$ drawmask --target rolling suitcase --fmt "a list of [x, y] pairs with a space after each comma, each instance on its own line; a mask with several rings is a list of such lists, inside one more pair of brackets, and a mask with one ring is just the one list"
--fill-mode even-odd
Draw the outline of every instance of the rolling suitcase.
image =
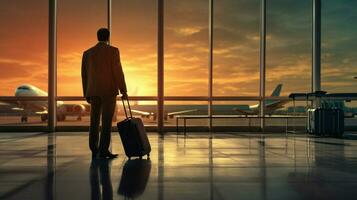
[[341, 138], [343, 136], [344, 130], [344, 113], [343, 109], [339, 108], [334, 108], [332, 109], [333, 115], [333, 122], [334, 120], [333, 127], [333, 134], [332, 136], [339, 138]]
[[309, 133], [312, 134], [319, 136], [340, 137], [342, 137], [344, 130], [344, 113], [342, 109], [336, 108], [318, 108], [314, 109], [309, 109], [308, 112], [308, 121], [307, 128]]
[[125, 107], [125, 103], [123, 99], [122, 100], [122, 101], [125, 113], [126, 119], [122, 121], [117, 123], [117, 125], [119, 133], [124, 149], [126, 155], [130, 160], [132, 156], [133, 157], [138, 157], [142, 158], [142, 156], [147, 155], [148, 159], [151, 151], [151, 147], [145, 130], [142, 120], [140, 118], [136, 118], [132, 117], [132, 114], [129, 101], [128, 99], [127, 101], [129, 109], [130, 116], [129, 118]]
[[309, 109], [308, 112], [308, 126], [307, 128], [309, 133], [315, 135], [321, 136], [323, 134], [322, 131], [322, 117], [323, 111], [321, 108], [317, 108], [315, 109]]

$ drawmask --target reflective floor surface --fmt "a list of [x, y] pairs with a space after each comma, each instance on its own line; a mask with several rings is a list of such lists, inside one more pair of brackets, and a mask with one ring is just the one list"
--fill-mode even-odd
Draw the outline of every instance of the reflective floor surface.
[[215, 133], [211, 139], [210, 134], [190, 134], [186, 137], [173, 135], [168, 135], [163, 138], [154, 133], [148, 134], [152, 147], [151, 159], [136, 159], [128, 161], [124, 154], [119, 136], [114, 133], [112, 139], [112, 151], [119, 154], [119, 158], [110, 161], [102, 160], [92, 161], [88, 149], [88, 139], [86, 133], [58, 133], [49, 135], [44, 133], [0, 133], [0, 199], [57, 199], [74, 199], [78, 200], [87, 199], [178, 199], [182, 200], [195, 199], [203, 200], [208, 199], [290, 199], [357, 199], [357, 142], [353, 134], [344, 139], [320, 138], [302, 135], [235, 133]]

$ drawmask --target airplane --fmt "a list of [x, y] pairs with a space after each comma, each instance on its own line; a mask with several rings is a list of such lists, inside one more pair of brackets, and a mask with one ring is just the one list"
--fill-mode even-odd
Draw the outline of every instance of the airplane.
[[[284, 107], [285, 104], [288, 103], [288, 100], [265, 100], [265, 114], [272, 115], [274, 112], [276, 110]], [[246, 115], [256, 115], [260, 112], [259, 111], [260, 104], [256, 104], [254, 105], [250, 105], [248, 110], [243, 110], [239, 108], [236, 108], [235, 110], [240, 113]], [[278, 84], [271, 94], [271, 97], [279, 97], [282, 89], [283, 84]]]
[[[164, 114], [164, 119], [172, 118], [176, 115], [189, 114], [203, 115], [207, 115], [207, 105], [165, 105]], [[213, 112], [216, 116], [220, 114], [225, 115], [231, 114], [232, 115], [237, 114], [250, 115], [254, 115], [259, 113], [259, 104], [254, 105], [213, 105]], [[156, 111], [157, 108], [156, 105], [133, 105], [132, 108], [132, 112], [139, 115], [143, 118], [148, 118], [152, 117], [155, 121], [157, 116]], [[265, 100], [266, 112], [268, 114], [273, 114], [274, 111], [283, 107], [288, 101], [276, 100]], [[278, 84], [274, 90], [271, 95], [276, 97], [280, 96], [283, 84]]]
[[[48, 119], [48, 110], [47, 101], [20, 101], [22, 100], [14, 102], [13, 101], [5, 102], [1, 102], [2, 105], [8, 105], [6, 106], [12, 105], [11, 111], [15, 111], [22, 112], [21, 122], [28, 122], [28, 114], [36, 114], [41, 116], [42, 123]], [[77, 116], [77, 120], [81, 120], [83, 115], [89, 114], [90, 110], [90, 106], [87, 104], [66, 104], [62, 101], [57, 101], [57, 121], [64, 121], [66, 118], [66, 116]], [[16, 88], [15, 93], [15, 97], [27, 97], [31, 96], [33, 97], [48, 96], [48, 94], [42, 90], [30, 84], [23, 84]]]

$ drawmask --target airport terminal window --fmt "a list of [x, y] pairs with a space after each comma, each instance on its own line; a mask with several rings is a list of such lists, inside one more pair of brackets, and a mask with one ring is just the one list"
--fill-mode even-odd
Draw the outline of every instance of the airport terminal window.
[[0, 8], [0, 34], [1, 38], [0, 47], [0, 96], [14, 96], [16, 88], [24, 84], [29, 84], [34, 85], [47, 92], [47, 82], [48, 60], [47, 56], [48, 46], [48, 0], [27, 1], [21, 0], [23, 1], [2, 1]]
[[[176, 118], [179, 116], [183, 117], [184, 116], [207, 116], [208, 114], [208, 106], [207, 101], [167, 101], [166, 103], [165, 101], [164, 112], [164, 120], [165, 126], [169, 127], [176, 126]], [[187, 120], [187, 124], [185, 124], [189, 127], [196, 126], [204, 127], [208, 125], [208, 119], [206, 118], [199, 118], [195, 119]], [[179, 123], [180, 127], [184, 126], [183, 125], [183, 120], [180, 120]]]
[[58, 96], [82, 96], [81, 70], [82, 52], [93, 46], [97, 43], [97, 38], [96, 33], [99, 27], [107, 27], [107, 1], [87, 0], [78, 0], [74, 1], [70, 0], [62, 0], [58, 2], [58, 53], [57, 58], [58, 62], [57, 67], [58, 85], [57, 90]]
[[[0, 96], [15, 96], [20, 98], [23, 96], [47, 96], [48, 70], [48, 0], [27, 1], [22, 0], [20, 1], [1, 1], [0, 12], [0, 92]], [[47, 123], [42, 123], [36, 115], [36, 112], [45, 110], [37, 106], [47, 106], [46, 101], [35, 100], [31, 101], [19, 100], [15, 101], [7, 100], [0, 100], [0, 126], [15, 126], [19, 127], [28, 126], [38, 126], [43, 127]]]
[[[57, 121], [58, 119], [57, 125], [61, 127], [86, 126], [88, 126], [90, 122], [90, 113], [91, 109], [90, 105], [86, 102], [82, 101], [59, 101], [57, 109]], [[156, 126], [156, 116], [155, 114], [157, 106], [156, 101], [130, 101], [132, 112], [133, 117], [140, 118], [143, 120], [145, 126], [152, 127]], [[123, 106], [121, 101], [117, 101], [117, 106], [113, 118], [112, 122], [112, 126], [115, 127], [117, 122], [125, 119], [125, 114]], [[126, 106], [127, 110], [129, 108]]]
[[[258, 109], [259, 101], [213, 101], [213, 115], [214, 117], [212, 122], [214, 127], [229, 127], [233, 129], [236, 128], [236, 130], [249, 130], [252, 128], [257, 128], [259, 125], [259, 120], [257, 117], [259, 113]], [[247, 116], [252, 117], [247, 119]], [[221, 118], [223, 117], [230, 117], [228, 118]]]
[[[21, 121], [23, 126], [46, 126], [47, 114], [48, 62], [48, 1], [38, 0], [36, 1], [3, 1], [0, 8], [1, 41], [0, 46], [0, 96], [31, 96], [46, 97], [39, 100], [5, 102], [0, 99], [0, 126], [17, 126]], [[214, 0], [214, 31], [213, 96], [259, 96], [260, 14], [260, 0]], [[293, 92], [311, 92], [312, 30], [312, 4], [310, 0], [268, 0], [267, 5], [266, 96], [286, 96]], [[209, 30], [208, 31], [209, 6], [207, 0], [165, 0], [164, 26], [165, 96], [207, 96], [208, 92]], [[87, 0], [60, 0], [58, 6], [57, 96], [76, 96], [76, 98], [57, 102], [57, 112], [58, 126], [88, 126], [90, 106], [77, 97], [82, 97], [81, 74], [80, 76], [82, 52], [97, 44], [96, 32], [99, 27], [107, 27], [107, 1]], [[123, 67], [126, 75], [129, 96], [157, 96], [157, 0], [114, 0], [112, 4], [112, 44], [120, 48]], [[355, 67], [357, 60], [354, 55], [357, 31], [353, 25], [357, 18], [353, 8], [357, 4], [348, 0], [335, 1], [331, 0], [323, 0], [322, 5], [322, 89], [331, 92], [355, 92], [357, 81], [352, 77], [357, 76]], [[164, 115], [165, 126], [175, 126], [175, 115], [208, 115], [208, 103], [200, 99], [175, 99], [175, 101], [165, 101]], [[259, 101], [226, 101], [222, 100], [213, 102], [213, 115], [239, 115], [239, 108], [255, 116], [259, 113], [255, 111]], [[157, 126], [157, 101], [132, 101], [134, 116], [142, 118], [146, 126]], [[291, 101], [285, 102], [267, 99], [266, 103], [267, 107], [272, 106], [274, 111], [266, 114], [284, 116], [294, 114], [301, 117], [306, 111], [305, 102], [297, 102], [295, 112]], [[188, 122], [189, 128], [208, 126], [208, 119], [199, 119]], [[355, 102], [344, 102], [345, 108], [353, 123]], [[237, 126], [236, 121], [218, 120], [214, 119], [213, 126]], [[284, 121], [273, 119], [265, 123], [269, 126], [281, 125]], [[118, 105], [117, 120], [124, 118], [122, 107]]]
[[120, 48], [121, 58], [127, 84], [129, 96], [153, 96], [157, 95], [157, 5], [156, 0], [129, 0], [115, 0], [113, 2], [112, 15], [112, 44]]
[[270, 96], [273, 90], [278, 84], [282, 84], [281, 96], [287, 96], [293, 92], [311, 92], [312, 54], [312, 13], [312, 2], [309, 0], [302, 0], [298, 1], [294, 0], [271, 0], [267, 2], [267, 35], [266, 64], [266, 96]]
[[345, 0], [336, 1], [332, 0], [324, 0], [322, 3], [322, 54], [321, 81], [322, 89], [328, 92], [356, 92], [357, 84], [357, 80], [352, 78], [357, 75], [357, 62], [356, 51], [355, 49], [357, 45], [357, 30], [356, 26], [357, 16], [355, 9], [357, 5], [357, 1]]
[[213, 92], [214, 96], [259, 96], [259, 77], [260, 35], [259, 37], [260, 31], [260, 0], [223, 0], [215, 2], [214, 25], [214, 53]]
[[207, 96], [208, 92], [208, 36], [208, 2], [204, 0], [165, 0], [165, 28], [164, 26], [165, 44], [165, 95], [170, 96]]

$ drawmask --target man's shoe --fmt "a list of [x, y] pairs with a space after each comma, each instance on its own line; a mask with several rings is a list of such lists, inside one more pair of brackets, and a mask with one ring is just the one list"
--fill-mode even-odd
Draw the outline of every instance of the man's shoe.
[[113, 159], [118, 157], [118, 154], [113, 154], [109, 152], [104, 154], [99, 154], [99, 158], [106, 159]]

